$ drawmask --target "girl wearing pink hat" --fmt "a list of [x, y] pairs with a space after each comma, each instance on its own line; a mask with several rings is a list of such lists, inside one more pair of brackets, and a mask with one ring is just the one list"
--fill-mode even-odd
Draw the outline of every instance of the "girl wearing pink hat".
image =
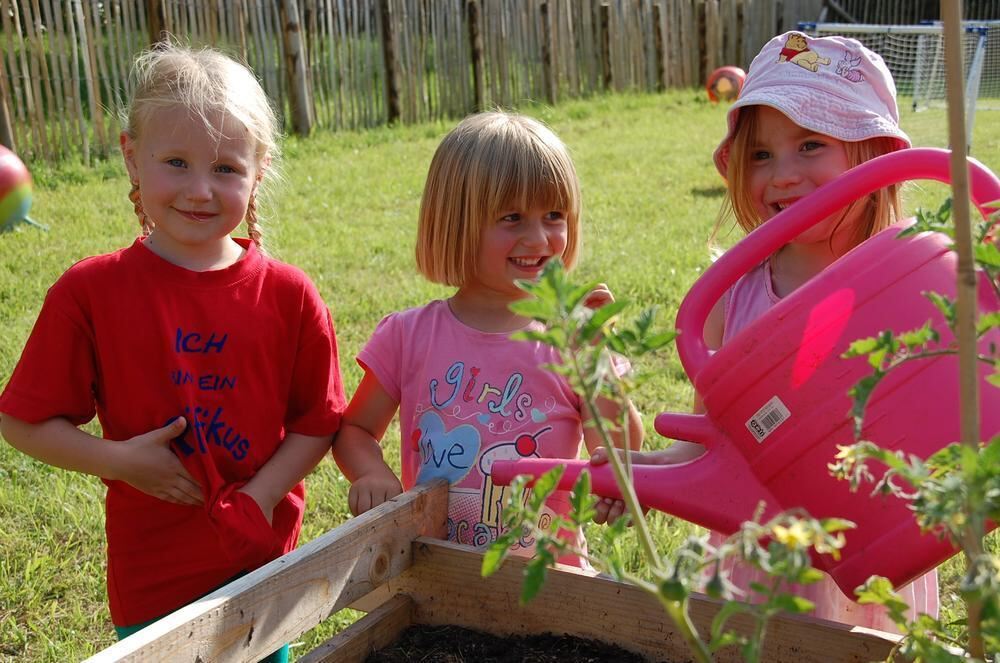
[[[727, 134], [714, 153], [715, 164], [727, 183], [727, 196], [718, 225], [732, 217], [747, 233], [849, 169], [875, 157], [910, 146], [909, 137], [899, 128], [895, 84], [882, 58], [853, 39], [838, 37], [812, 38], [796, 31], [773, 37], [753, 60], [739, 98], [729, 110]], [[706, 323], [704, 335], [707, 346], [716, 349], [785, 297], [861, 242], [900, 219], [899, 188], [894, 184], [855, 202], [801, 234], [740, 279], [715, 306]], [[896, 631], [882, 606], [860, 605], [845, 596], [827, 575], [819, 582], [791, 590], [815, 604], [814, 616], [866, 627]], [[937, 573], [933, 570], [898, 591], [911, 607], [911, 618], [922, 612], [937, 617], [939, 605]], [[698, 444], [678, 441], [665, 451], [634, 454], [636, 463], [676, 463], [694, 459], [705, 450]], [[744, 564], [731, 564], [728, 570], [733, 584], [746, 591], [755, 581], [769, 586], [766, 575]], [[606, 460], [603, 449], [593, 457], [598, 465]], [[695, 411], [704, 411], [699, 397], [695, 394]], [[721, 543], [722, 536], [713, 533], [713, 544]], [[747, 600], [754, 600], [753, 591], [747, 591]]]

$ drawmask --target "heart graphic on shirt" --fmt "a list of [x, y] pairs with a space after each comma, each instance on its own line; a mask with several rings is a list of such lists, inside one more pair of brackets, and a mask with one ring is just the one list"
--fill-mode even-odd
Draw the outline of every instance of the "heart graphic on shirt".
[[481, 445], [480, 433], [474, 426], [462, 424], [449, 431], [445, 429], [444, 422], [434, 411], [427, 411], [421, 417], [419, 423], [420, 436], [417, 441], [420, 457], [420, 465], [417, 477], [417, 484], [440, 478], [446, 479], [450, 484], [454, 484], [464, 478], [475, 464]]
[[541, 423], [547, 420], [547, 415], [536, 408], [532, 408], [531, 413], [531, 417], [533, 422], [537, 423]]
[[491, 417], [488, 413], [482, 413], [477, 416], [479, 423], [483, 425], [487, 425], [490, 421]]

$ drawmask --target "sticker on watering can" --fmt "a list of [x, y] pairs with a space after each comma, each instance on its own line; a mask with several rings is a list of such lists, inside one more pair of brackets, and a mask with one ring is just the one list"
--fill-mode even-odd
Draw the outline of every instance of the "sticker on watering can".
[[774, 396], [746, 422], [746, 427], [754, 436], [758, 443], [762, 442], [779, 426], [790, 417], [790, 412], [778, 396]]

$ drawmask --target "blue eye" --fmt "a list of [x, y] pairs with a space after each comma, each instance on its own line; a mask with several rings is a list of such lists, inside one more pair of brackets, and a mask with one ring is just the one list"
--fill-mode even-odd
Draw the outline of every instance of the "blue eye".
[[221, 165], [217, 167], [217, 171], [224, 173], [234, 173], [238, 171], [234, 167], [226, 165]]
[[515, 223], [521, 220], [521, 215], [518, 213], [511, 213], [502, 216], [499, 220], [505, 223]]
[[180, 168], [185, 166], [185, 162], [179, 158], [171, 158], [166, 161], [167, 164], [171, 166]]
[[764, 150], [758, 150], [751, 153], [751, 159], [754, 161], [762, 161], [770, 158], [770, 153]]
[[817, 141], [806, 141], [802, 146], [801, 151], [812, 151], [824, 147], [824, 143]]
[[565, 212], [558, 210], [552, 210], [545, 215], [545, 221], [563, 221], [566, 216]]

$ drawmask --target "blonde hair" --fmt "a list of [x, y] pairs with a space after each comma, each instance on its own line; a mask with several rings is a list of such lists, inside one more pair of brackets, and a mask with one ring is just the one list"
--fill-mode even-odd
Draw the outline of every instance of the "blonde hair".
[[568, 269], [575, 264], [579, 250], [581, 209], [579, 184], [575, 168], [565, 145], [552, 131], [538, 121], [521, 115], [499, 111], [491, 111], [468, 116], [447, 135], [437, 149], [430, 165], [420, 207], [416, 255], [418, 269], [431, 282], [460, 287], [475, 274], [482, 230], [508, 207], [523, 208], [539, 205], [566, 211], [568, 234], [566, 247], [561, 257]]
[[[210, 134], [222, 138], [221, 131], [216, 124], [220, 113], [230, 116], [244, 126], [255, 147], [258, 182], [276, 175], [276, 160], [280, 157], [278, 120], [263, 89], [249, 68], [218, 51], [207, 48], [196, 50], [178, 45], [168, 40], [140, 54], [133, 63], [130, 75], [131, 95], [122, 112], [122, 130], [134, 141], [141, 141], [151, 115], [157, 110], [180, 106], [202, 122]], [[246, 217], [249, 237], [262, 249], [262, 232], [258, 222], [256, 197], [251, 194]], [[149, 234], [154, 222], [142, 213], [137, 191], [134, 187], [130, 198], [136, 204], [144, 234]]]
[[[723, 223], [730, 217], [747, 233], [763, 223], [750, 194], [749, 177], [749, 164], [758, 130], [757, 106], [748, 106], [741, 109], [734, 132], [731, 147], [727, 177], [727, 195], [710, 241], [714, 240]], [[901, 217], [900, 185], [895, 184], [880, 189], [848, 205], [841, 214], [838, 225], [860, 213], [859, 219], [851, 239], [851, 248], [892, 224]], [[875, 137], [855, 142], [843, 141], [848, 163], [851, 168], [878, 156], [892, 152], [903, 147], [898, 139], [887, 137]]]

